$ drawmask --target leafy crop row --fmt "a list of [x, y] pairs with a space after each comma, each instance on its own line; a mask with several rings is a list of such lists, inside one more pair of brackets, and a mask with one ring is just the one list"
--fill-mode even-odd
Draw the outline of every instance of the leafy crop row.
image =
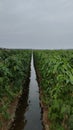
[[37, 69], [39, 73], [41, 78], [40, 82], [40, 86], [42, 90], [43, 94], [43, 98], [42, 99], [48, 108], [48, 119], [49, 119], [51, 123], [50, 124], [50, 130], [73, 130], [73, 50], [49, 50], [43, 51], [39, 50], [41, 51], [34, 51], [34, 56], [36, 69]]
[[1, 49], [0, 52], [0, 127], [2, 124], [1, 120], [5, 119], [9, 119], [10, 117], [9, 112], [8, 114], [8, 109], [10, 105], [14, 100], [16, 97], [22, 93], [23, 88], [22, 85], [24, 81], [24, 84], [26, 80], [28, 75], [29, 67], [30, 63], [31, 51], [27, 50], [8, 50], [4, 49], [6, 50]]

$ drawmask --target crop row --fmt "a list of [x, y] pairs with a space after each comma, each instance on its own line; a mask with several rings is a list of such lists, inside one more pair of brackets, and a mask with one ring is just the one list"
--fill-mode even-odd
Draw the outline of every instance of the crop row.
[[50, 130], [73, 130], [73, 50], [48, 50], [44, 51], [38, 50], [40, 51], [36, 50], [38, 51], [34, 51], [34, 54], [35, 66], [38, 74], [36, 75], [40, 75], [40, 89], [41, 89], [43, 94], [42, 99], [42, 100], [47, 107], [48, 113], [48, 119], [50, 122]]
[[10, 106], [10, 105], [15, 99], [17, 97], [22, 94], [23, 86], [24, 83], [25, 85], [25, 82], [28, 76], [30, 64], [31, 51], [27, 50], [10, 50], [4, 49], [6, 50], [1, 49], [0, 52], [0, 125], [1, 127], [3, 122], [1, 122], [5, 119], [10, 119], [10, 114], [9, 116], [8, 110]]

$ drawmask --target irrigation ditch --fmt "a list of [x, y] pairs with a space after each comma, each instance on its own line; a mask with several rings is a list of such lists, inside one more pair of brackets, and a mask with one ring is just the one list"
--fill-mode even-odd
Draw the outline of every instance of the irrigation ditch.
[[13, 122], [12, 123], [11, 128], [10, 126], [9, 130], [43, 130], [42, 114], [42, 110], [41, 106], [39, 92], [40, 94], [37, 80], [37, 78], [34, 66], [33, 56], [32, 54], [31, 64], [31, 68], [29, 76], [29, 78], [24, 86], [23, 92], [19, 100], [15, 114], [15, 117]]

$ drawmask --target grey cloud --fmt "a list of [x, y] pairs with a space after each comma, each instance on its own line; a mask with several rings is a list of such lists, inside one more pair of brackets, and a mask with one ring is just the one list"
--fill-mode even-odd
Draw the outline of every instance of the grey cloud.
[[56, 48], [73, 48], [73, 1], [71, 0], [31, 0], [1, 0], [0, 3], [0, 46], [6, 47], [19, 48], [49, 48], [47, 49]]

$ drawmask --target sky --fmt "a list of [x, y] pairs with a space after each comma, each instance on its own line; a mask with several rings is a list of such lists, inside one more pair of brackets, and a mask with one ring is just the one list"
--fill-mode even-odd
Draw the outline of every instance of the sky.
[[44, 49], [72, 49], [73, 47], [73, 0], [0, 0], [0, 47], [9, 48], [23, 48]]

